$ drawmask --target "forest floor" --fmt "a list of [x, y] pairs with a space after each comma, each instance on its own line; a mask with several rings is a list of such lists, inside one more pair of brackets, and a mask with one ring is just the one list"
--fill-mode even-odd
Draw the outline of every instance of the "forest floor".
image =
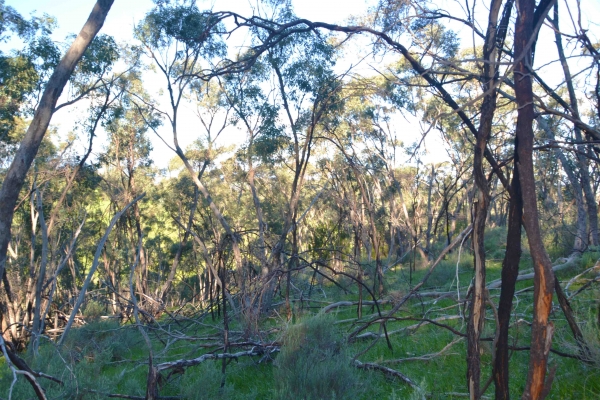
[[[238, 354], [223, 360], [209, 359], [223, 352], [223, 317], [189, 305], [175, 314], [165, 314], [157, 321], [143, 326], [152, 343], [153, 365], [161, 369], [157, 382], [160, 398], [201, 399], [279, 399], [312, 398], [391, 399], [439, 399], [466, 398], [466, 339], [458, 334], [466, 331], [464, 299], [472, 274], [472, 256], [455, 252], [439, 265], [419, 293], [403, 305], [385, 325], [388, 341], [380, 323], [356, 333], [360, 323], [378, 317], [377, 307], [364, 304], [361, 319], [357, 320], [357, 285], [346, 278], [333, 277], [339, 286], [326, 279], [314, 286], [310, 271], [296, 275], [292, 292], [303, 293], [304, 300], [294, 302], [292, 317], [286, 318], [285, 304], [281, 298], [280, 308], [256, 325], [245, 323], [234, 315], [230, 320], [228, 354]], [[89, 317], [86, 325], [73, 330], [60, 350], [50, 339], [43, 342], [37, 355], [28, 352], [21, 355], [35, 372], [42, 372], [60, 380], [61, 384], [38, 377], [49, 399], [103, 399], [113, 395], [133, 399], [146, 397], [149, 353], [146, 342], [134, 323], [120, 324], [113, 319], [96, 319]], [[549, 364], [556, 372], [549, 399], [600, 399], [600, 331], [596, 323], [600, 290], [596, 287], [573, 296], [571, 303], [592, 352], [589, 364], [565, 355], [577, 355], [577, 348], [557, 301], [552, 316], [556, 329], [553, 345]], [[533, 281], [525, 280], [517, 283], [511, 330], [510, 386], [512, 396], [518, 399], [524, 387], [528, 366], [528, 344], [532, 311]], [[407, 266], [399, 265], [385, 273], [385, 294], [379, 306], [382, 314], [388, 312], [425, 275], [425, 269], [417, 267], [411, 277]], [[491, 375], [492, 351], [495, 326], [494, 312], [488, 307], [482, 345], [482, 386]], [[557, 274], [563, 283], [594, 265], [600, 253], [584, 253], [576, 266]], [[487, 282], [499, 278], [502, 254], [492, 248], [488, 251]], [[13, 376], [2, 357], [0, 361], [0, 398], [8, 399]], [[20, 376], [12, 389], [12, 399], [34, 399], [35, 394], [25, 379]], [[379, 369], [356, 368], [354, 359], [396, 371], [396, 376]], [[497, 304], [500, 289], [490, 289], [490, 298]], [[492, 381], [483, 398], [494, 398], [494, 386]], [[521, 270], [529, 269], [528, 255], [524, 252]], [[194, 362], [166, 365], [171, 360], [195, 360]], [[573, 294], [581, 284], [575, 281], [568, 290]], [[207, 360], [197, 361], [204, 354], [212, 354]], [[457, 276], [461, 290], [459, 302], [457, 292]]]

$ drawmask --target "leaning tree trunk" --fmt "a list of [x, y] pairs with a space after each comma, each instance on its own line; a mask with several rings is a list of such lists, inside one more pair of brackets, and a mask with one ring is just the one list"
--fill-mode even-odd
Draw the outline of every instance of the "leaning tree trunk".
[[81, 31], [54, 71], [47, 84], [31, 123], [9, 168], [0, 190], [0, 200], [3, 210], [0, 214], [0, 277], [4, 274], [8, 246], [11, 236], [11, 226], [15, 207], [19, 193], [24, 183], [28, 171], [35, 157], [52, 117], [56, 103], [82, 55], [100, 30], [112, 5], [115, 0], [98, 0]]

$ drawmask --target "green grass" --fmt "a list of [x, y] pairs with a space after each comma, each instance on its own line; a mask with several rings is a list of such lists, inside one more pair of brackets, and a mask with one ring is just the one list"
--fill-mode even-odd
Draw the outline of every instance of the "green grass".
[[[280, 315], [285, 315], [284, 305], [278, 313], [259, 321], [263, 340], [274, 340], [284, 343], [282, 354], [274, 356], [275, 361], [246, 357], [228, 362], [223, 386], [222, 361], [209, 361], [169, 375], [163, 372], [159, 393], [164, 396], [179, 396], [184, 399], [265, 399], [298, 398], [298, 386], [315, 387], [318, 379], [335, 379], [325, 373], [329, 369], [345, 374], [344, 379], [352, 383], [349, 390], [340, 389], [336, 395], [325, 394], [320, 397], [313, 393], [312, 398], [402, 399], [419, 398], [444, 399], [453, 398], [449, 393], [466, 393], [466, 342], [446, 329], [428, 323], [412, 329], [418, 322], [409, 318], [425, 317], [430, 319], [458, 315], [458, 307], [454, 298], [414, 298], [407, 302], [386, 325], [391, 346], [382, 338], [373, 345], [371, 340], [358, 340], [344, 345], [345, 338], [361, 325], [356, 319], [356, 307], [343, 307], [331, 312], [323, 325], [311, 326], [315, 313], [328, 302], [357, 299], [356, 283], [344, 282], [351, 292], [346, 293], [325, 280], [321, 288], [313, 288], [310, 303], [294, 302], [293, 319], [288, 322]], [[22, 355], [33, 369], [56, 377], [65, 382], [63, 386], [40, 378], [50, 399], [103, 399], [110, 392], [144, 397], [147, 372], [148, 351], [137, 327], [97, 321], [72, 331], [62, 350], [47, 341], [42, 343], [39, 355], [26, 354]], [[595, 350], [595, 359], [591, 364], [550, 354], [550, 367], [557, 370], [549, 399], [600, 399], [600, 334], [596, 320], [600, 291], [596, 287], [572, 299], [572, 305], [586, 337]], [[192, 314], [176, 321], [167, 319], [161, 321], [162, 330], [150, 329], [156, 363], [183, 358], [193, 358], [210, 351], [205, 344], [220, 341], [222, 319], [213, 321], [209, 314]], [[466, 248], [459, 259], [456, 250], [438, 266], [423, 291], [455, 291], [457, 263], [461, 289], [465, 290], [472, 277], [472, 256]], [[529, 340], [533, 290], [526, 290], [516, 295], [511, 340], [517, 347], [528, 346]], [[351, 356], [361, 353], [360, 361], [377, 363], [400, 371], [418, 384], [420, 389], [413, 389], [397, 379], [391, 379], [378, 372], [348, 368]], [[512, 351], [510, 360], [512, 397], [518, 398], [524, 388], [528, 366], [528, 351]], [[577, 349], [560, 308], [556, 307], [551, 317], [556, 327], [553, 348], [576, 355]], [[399, 266], [386, 274], [386, 299], [397, 299], [410, 290], [407, 266]], [[559, 277], [568, 278], [590, 267], [599, 257], [600, 253], [585, 253], [576, 268], [561, 273]], [[487, 341], [482, 344], [482, 382], [491, 375], [492, 343]], [[7, 398], [13, 375], [0, 360], [0, 398]], [[26, 381], [20, 376], [12, 394], [14, 399], [34, 398], [33, 392]], [[490, 281], [500, 276], [501, 260], [489, 257], [486, 277]], [[240, 340], [245, 326], [235, 317], [230, 324], [232, 340]], [[488, 308], [483, 336], [491, 338], [494, 334], [493, 312]], [[310, 273], [296, 275], [297, 285], [308, 294]], [[465, 321], [454, 318], [441, 322], [461, 332], [465, 331]], [[438, 352], [453, 341], [457, 341], [443, 353], [426, 360], [405, 360]], [[413, 274], [413, 286], [424, 276], [425, 270], [419, 267]], [[363, 321], [376, 314], [376, 309], [364, 306]], [[517, 290], [531, 288], [532, 280], [517, 283]], [[183, 334], [198, 338], [191, 340], [175, 340], [174, 336]], [[380, 325], [376, 324], [362, 332], [380, 333]], [[521, 269], [527, 269], [530, 263], [525, 254]], [[499, 291], [491, 291], [492, 300], [497, 304]], [[485, 394], [493, 399], [493, 383]], [[390, 310], [393, 304], [381, 305], [382, 312]], [[297, 355], [293, 345], [308, 352]], [[579, 282], [569, 289], [575, 291]], [[371, 300], [364, 291], [365, 300]], [[335, 346], [326, 348], [333, 341]], [[304, 371], [300, 377], [294, 374]]]

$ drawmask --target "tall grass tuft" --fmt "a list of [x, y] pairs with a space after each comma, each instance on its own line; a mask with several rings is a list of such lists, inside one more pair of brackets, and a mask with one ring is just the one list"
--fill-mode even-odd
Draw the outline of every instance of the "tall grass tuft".
[[290, 326], [285, 330], [281, 351], [275, 362], [276, 369], [274, 373], [276, 385], [275, 399], [305, 399], [303, 400], [357, 398], [358, 380], [355, 369], [350, 365], [350, 358], [347, 352], [345, 340], [333, 323], [332, 317], [328, 315], [317, 315]]

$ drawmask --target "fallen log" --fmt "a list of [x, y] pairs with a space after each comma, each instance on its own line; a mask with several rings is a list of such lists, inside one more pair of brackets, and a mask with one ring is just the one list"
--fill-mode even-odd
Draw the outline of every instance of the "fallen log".
[[214, 360], [221, 359], [237, 359], [241, 357], [265, 355], [269, 355], [280, 351], [280, 346], [254, 346], [252, 349], [235, 353], [209, 353], [193, 359], [187, 359], [171, 361], [162, 363], [155, 366], [158, 372], [170, 369], [181, 369], [200, 364], [204, 361], [214, 359]]
[[[561, 258], [558, 260], [562, 263], [557, 264], [552, 267], [552, 271], [557, 272], [574, 266], [580, 257], [580, 253], [572, 253], [569, 257], [565, 258]], [[529, 270], [525, 273], [520, 274], [517, 278], [517, 281], [529, 280], [534, 278], [534, 274], [533, 270]], [[488, 289], [497, 289], [501, 287], [502, 281], [500, 278], [489, 283], [487, 286]]]

